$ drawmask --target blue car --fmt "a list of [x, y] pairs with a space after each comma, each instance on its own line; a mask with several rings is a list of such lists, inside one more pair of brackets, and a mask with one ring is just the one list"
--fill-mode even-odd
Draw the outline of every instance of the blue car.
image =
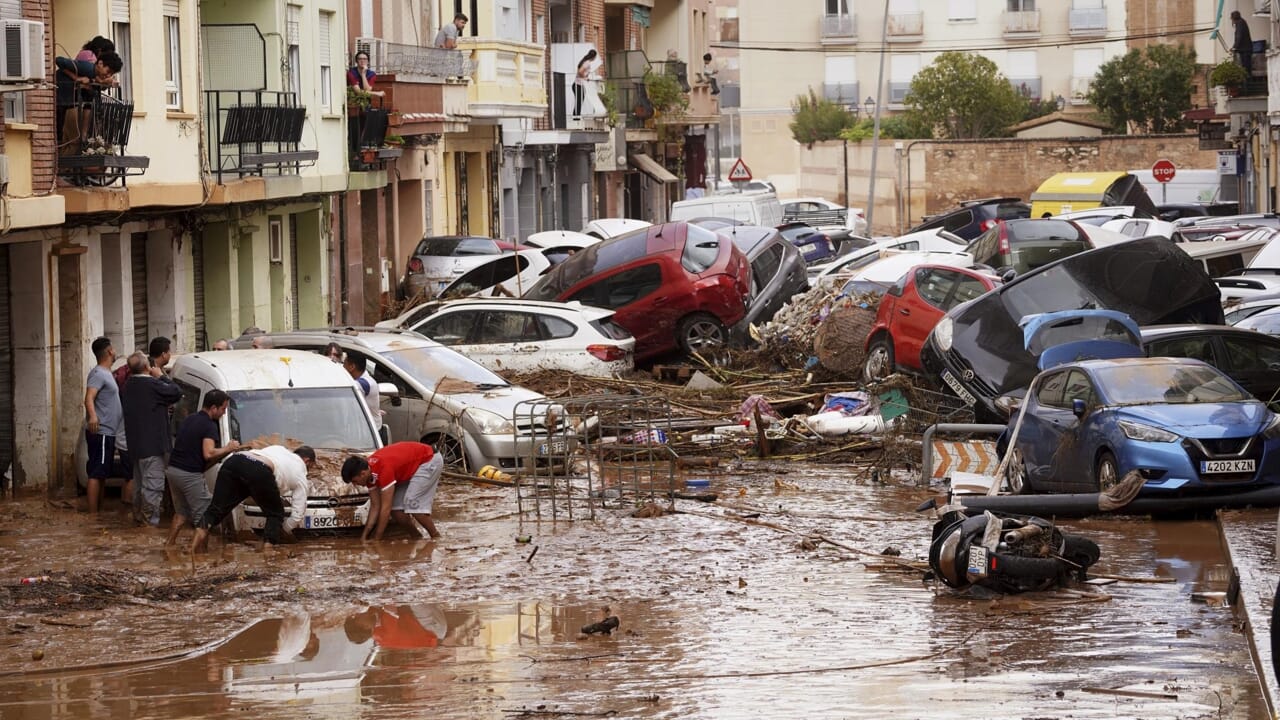
[[[1131, 471], [1138, 470], [1146, 480], [1142, 495], [1181, 491], [1234, 490], [1280, 483], [1280, 418], [1216, 368], [1198, 360], [1182, 358], [1128, 358], [1064, 361], [1038, 374], [1027, 392], [1009, 470], [1009, 485], [1016, 492], [1096, 492], [1108, 489]], [[1018, 412], [1011, 415], [1008, 436], [1012, 436]]]

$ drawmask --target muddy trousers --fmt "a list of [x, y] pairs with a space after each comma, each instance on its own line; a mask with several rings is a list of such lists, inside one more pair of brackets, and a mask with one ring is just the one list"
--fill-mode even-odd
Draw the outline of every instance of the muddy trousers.
[[284, 515], [284, 506], [272, 469], [265, 464], [253, 459], [244, 453], [234, 453], [224, 461], [218, 473], [211, 501], [203, 515], [196, 523], [196, 527], [205, 529], [218, 525], [244, 500], [251, 497], [260, 509], [265, 518], [264, 539], [271, 544], [279, 544]]

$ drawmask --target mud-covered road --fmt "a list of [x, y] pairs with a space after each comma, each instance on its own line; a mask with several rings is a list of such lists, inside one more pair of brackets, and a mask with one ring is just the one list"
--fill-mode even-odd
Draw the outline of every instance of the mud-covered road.
[[[188, 554], [165, 550], [161, 531], [129, 527], [114, 510], [99, 520], [31, 498], [0, 506], [0, 718], [338, 717], [417, 718], [619, 717], [668, 718], [1255, 718], [1266, 715], [1246, 645], [1228, 609], [1192, 600], [1192, 592], [1226, 590], [1228, 571], [1213, 523], [1113, 519], [1063, 523], [1097, 541], [1104, 554], [1095, 572], [1173, 582], [1119, 582], [1103, 587], [1002, 599], [957, 596], [922, 584], [920, 573], [874, 557], [891, 546], [908, 559], [926, 558], [931, 522], [910, 512], [930, 491], [909, 486], [867, 484], [860, 471], [782, 463], [715, 472], [719, 504], [677, 501], [681, 513], [641, 519], [613, 509], [573, 523], [521, 522], [511, 489], [445, 484], [437, 501], [437, 523], [446, 535], [437, 543], [399, 539], [378, 547], [348, 536], [310, 538], [269, 558], [245, 545], [216, 550], [193, 569]], [[614, 634], [583, 636], [579, 629], [606, 616], [621, 620]], [[867, 554], [802, 540], [816, 533]], [[20, 577], [50, 577], [22, 587]]]

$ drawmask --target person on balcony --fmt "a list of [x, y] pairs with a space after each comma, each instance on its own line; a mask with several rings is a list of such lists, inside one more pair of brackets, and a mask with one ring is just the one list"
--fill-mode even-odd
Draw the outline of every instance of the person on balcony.
[[[88, 126], [90, 107], [99, 98], [103, 87], [113, 85], [115, 76], [123, 67], [122, 59], [114, 52], [104, 52], [93, 61], [81, 60], [59, 56], [55, 58], [56, 74], [56, 127], [64, 154], [80, 154], [81, 128]], [[67, 121], [69, 116], [73, 124], [68, 128]], [[80, 109], [78, 113], [72, 112], [78, 105]]]
[[1253, 43], [1248, 25], [1239, 11], [1232, 11], [1230, 18], [1234, 28], [1234, 43], [1232, 49], [1236, 54], [1239, 64], [1243, 66], [1249, 76], [1252, 76], [1253, 69], [1252, 65]]
[[435, 38], [434, 44], [436, 48], [451, 49], [456, 49], [458, 38], [468, 22], [468, 17], [462, 13], [456, 13], [452, 22], [442, 27]]
[[572, 115], [579, 118], [582, 114], [583, 105], [588, 85], [593, 79], [593, 72], [598, 65], [597, 61], [598, 53], [594, 48], [587, 52], [577, 65], [576, 74], [573, 85], [573, 89], [575, 101], [574, 108]]
[[102, 36], [96, 36], [83, 45], [81, 51], [73, 58], [77, 61], [87, 61], [93, 63], [102, 55], [109, 52], [115, 53], [116, 49], [113, 41]]
[[359, 51], [355, 54], [354, 65], [347, 71], [347, 83], [349, 87], [353, 87], [362, 92], [381, 97], [384, 93], [374, 89], [377, 75], [369, 66], [369, 54], [364, 51]]
[[720, 90], [716, 76], [718, 71], [713, 62], [713, 58], [712, 54], [708, 52], [703, 55], [703, 65], [702, 76], [705, 82], [709, 84], [711, 88], [710, 94], [714, 96], [719, 94]]

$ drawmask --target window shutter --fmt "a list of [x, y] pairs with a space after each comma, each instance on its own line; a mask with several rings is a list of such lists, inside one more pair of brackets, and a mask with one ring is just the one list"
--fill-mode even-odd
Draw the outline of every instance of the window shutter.
[[11, 19], [22, 19], [21, 0], [0, 0], [0, 19], [8, 20]]
[[179, 0], [163, 0], [163, 15], [166, 16], [176, 17], [180, 16], [179, 7]]
[[329, 67], [332, 63], [331, 34], [331, 27], [332, 13], [326, 12], [319, 12], [319, 27], [318, 50], [320, 65]]
[[301, 32], [300, 28], [301, 22], [301, 6], [293, 5], [287, 5], [287, 29], [286, 33], [288, 45], [301, 45], [300, 38]]
[[[130, 15], [129, 0], [111, 0], [110, 15], [111, 22], [130, 23]], [[174, 14], [177, 15], [176, 8]]]

